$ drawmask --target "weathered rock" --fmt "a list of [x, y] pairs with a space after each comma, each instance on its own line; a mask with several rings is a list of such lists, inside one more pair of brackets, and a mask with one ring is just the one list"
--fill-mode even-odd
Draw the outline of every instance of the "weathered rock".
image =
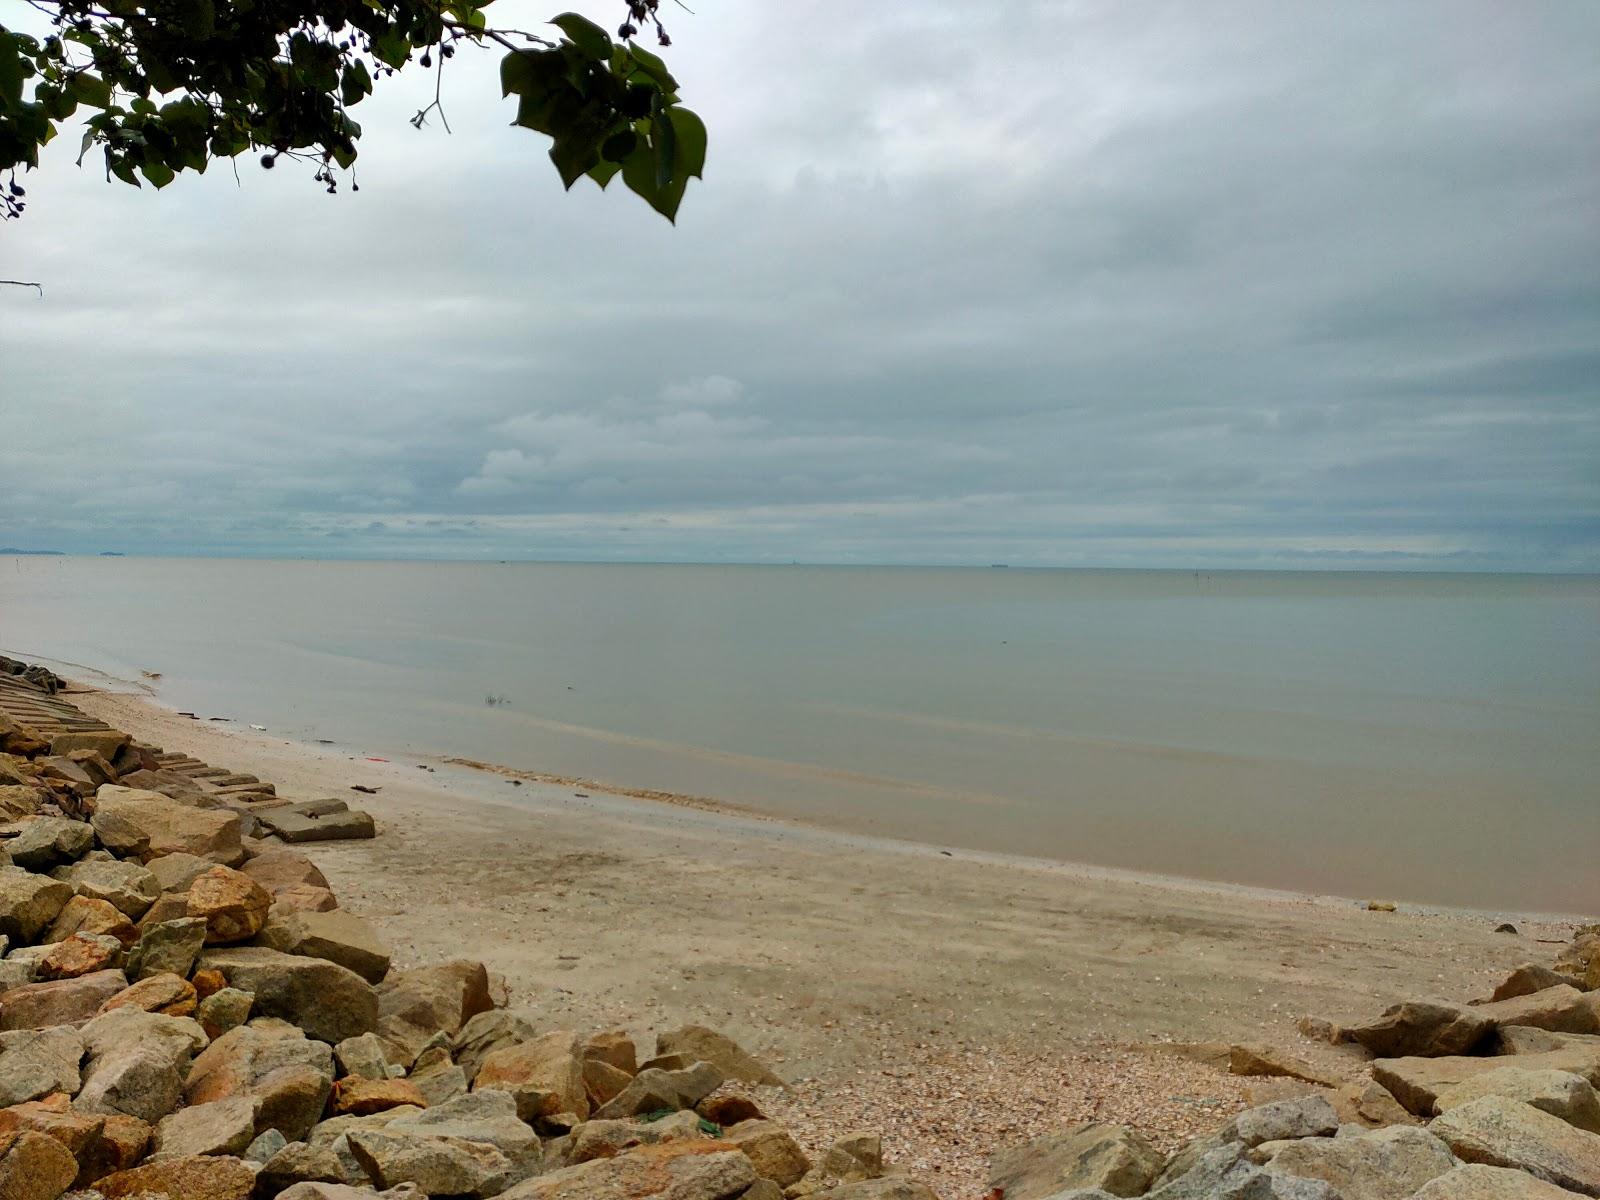
[[[155, 878], [162, 892], [186, 894], [195, 879], [216, 865], [212, 860], [184, 852], [176, 852], [150, 858], [144, 865]], [[250, 875], [248, 861], [241, 869]]]
[[1475, 1009], [1501, 1026], [1527, 1026], [1551, 1031], [1578, 1034], [1600, 1034], [1600, 994], [1582, 992], [1564, 983], [1540, 991], [1479, 1006]]
[[370, 985], [353, 972], [325, 960], [292, 955], [260, 947], [235, 947], [204, 952], [200, 966], [221, 971], [230, 986], [253, 994], [256, 1013], [281, 1018], [303, 1029], [308, 1036], [333, 1044], [372, 1030], [378, 1022], [379, 1000]]
[[129, 735], [112, 730], [99, 731], [67, 732], [56, 734], [50, 740], [49, 752], [53, 755], [64, 756], [80, 750], [93, 751], [109, 762], [131, 741]]
[[564, 1165], [574, 1165], [600, 1158], [609, 1158], [635, 1147], [681, 1141], [701, 1141], [707, 1138], [698, 1115], [688, 1109], [659, 1119], [647, 1121], [635, 1119], [613, 1120], [590, 1120], [573, 1129]]
[[571, 1114], [581, 1121], [589, 1115], [589, 1108], [577, 1038], [572, 1032], [557, 1031], [528, 1042], [507, 1044], [493, 1051], [484, 1060], [473, 1083], [475, 1090], [493, 1089], [509, 1093], [515, 1100], [519, 1117], [528, 1123], [562, 1114]]
[[74, 862], [92, 849], [94, 840], [93, 829], [84, 822], [55, 817], [39, 816], [28, 822], [19, 836], [11, 841], [6, 847], [12, 862], [17, 866], [35, 872], [45, 872], [63, 864]]
[[107, 1200], [250, 1200], [256, 1177], [248, 1164], [237, 1158], [222, 1156], [197, 1156], [160, 1160], [110, 1175], [96, 1183], [96, 1190]]
[[1448, 1147], [1429, 1131], [1409, 1126], [1394, 1126], [1351, 1137], [1305, 1139], [1289, 1143], [1271, 1159], [1269, 1172], [1322, 1180], [1330, 1183], [1343, 1200], [1402, 1200], [1429, 1181], [1449, 1171], [1457, 1164]]
[[289, 888], [305, 886], [328, 889], [328, 881], [317, 866], [302, 853], [287, 848], [269, 845], [240, 868], [275, 895]]
[[165, 973], [150, 976], [131, 985], [106, 1001], [101, 1008], [102, 1013], [127, 1006], [175, 1017], [190, 1016], [194, 1014], [197, 1002], [195, 989], [189, 982], [176, 974]]
[[275, 1129], [267, 1129], [254, 1138], [244, 1152], [242, 1157], [251, 1162], [264, 1164], [285, 1147], [289, 1143], [282, 1133]]
[[40, 777], [60, 785], [59, 791], [84, 796], [93, 795], [96, 787], [105, 781], [103, 774], [98, 778], [68, 755], [53, 755], [36, 760], [35, 766]]
[[856, 1182], [879, 1178], [884, 1174], [884, 1162], [881, 1137], [873, 1133], [857, 1133], [835, 1140], [824, 1154], [819, 1167], [824, 1176], [844, 1182]]
[[225, 866], [214, 866], [194, 879], [187, 894], [187, 914], [206, 922], [206, 945], [227, 945], [251, 939], [265, 926], [272, 899], [267, 890], [246, 874]]
[[783, 1082], [766, 1066], [725, 1035], [702, 1026], [689, 1025], [662, 1033], [657, 1036], [657, 1055], [680, 1054], [690, 1063], [702, 1061], [711, 1063], [728, 1079], [761, 1086], [782, 1086]]
[[487, 972], [481, 962], [461, 959], [389, 974], [378, 988], [379, 1015], [378, 1031], [391, 1049], [391, 1059], [408, 1067], [422, 1047], [439, 1031], [453, 1037], [474, 1016], [494, 1008], [489, 993]]
[[[888, 1177], [846, 1184], [817, 1195], [817, 1200], [939, 1200], [936, 1194], [924, 1184], [906, 1177]], [[1092, 1197], [1096, 1192], [1080, 1192], [1079, 1196]], [[1265, 1200], [1265, 1197], [1250, 1197], [1249, 1200]], [[1102, 1191], [1101, 1195], [1113, 1195]]]
[[1222, 1129], [1220, 1136], [1227, 1141], [1237, 1141], [1252, 1147], [1273, 1140], [1332, 1136], [1339, 1128], [1339, 1117], [1333, 1105], [1321, 1095], [1311, 1095], [1259, 1106], [1240, 1113]]
[[377, 1187], [388, 1188], [412, 1182], [430, 1195], [489, 1196], [499, 1194], [513, 1173], [513, 1166], [507, 1156], [490, 1144], [456, 1138], [394, 1134], [392, 1125], [385, 1130], [361, 1130], [347, 1135], [349, 1149]]
[[536, 1033], [527, 1021], [504, 1009], [492, 1008], [472, 1015], [451, 1038], [451, 1050], [453, 1058], [465, 1071], [469, 1081], [474, 1077], [487, 1055], [504, 1044], [532, 1040]]
[[8, 1030], [45, 1028], [50, 1026], [82, 1022], [94, 1017], [104, 1002], [127, 986], [128, 980], [120, 970], [106, 970], [72, 979], [23, 985], [0, 993], [0, 1029]]
[[376, 828], [372, 817], [363, 811], [353, 810], [315, 815], [296, 812], [291, 808], [262, 810], [258, 815], [263, 826], [286, 842], [299, 843], [334, 840], [369, 839], [375, 836]]
[[1524, 1171], [1536, 1178], [1590, 1196], [1600, 1196], [1600, 1135], [1577, 1129], [1559, 1118], [1523, 1102], [1499, 1096], [1485, 1096], [1453, 1109], [1436, 1119], [1429, 1128], [1462, 1160]]
[[541, 1143], [529, 1126], [517, 1117], [514, 1099], [504, 1093], [490, 1091], [459, 1096], [427, 1110], [403, 1112], [383, 1128], [392, 1132], [414, 1137], [431, 1136], [447, 1137], [493, 1145], [507, 1157], [517, 1174], [530, 1173], [538, 1167], [543, 1154]]
[[99, 1016], [85, 1025], [82, 1031], [87, 1057], [76, 1105], [81, 1111], [124, 1114], [154, 1124], [176, 1108], [182, 1097], [184, 1079], [194, 1054], [206, 1046], [207, 1039], [198, 1024], [190, 1019], [165, 1016], [126, 1006]]
[[1566, 1033], [1519, 1025], [1507, 1025], [1496, 1031], [1493, 1052], [1498, 1055], [1525, 1056], [1563, 1050], [1572, 1050], [1587, 1054], [1600, 1054], [1600, 1035], [1589, 1035]]
[[[71, 1109], [69, 1098], [63, 1093], [55, 1093], [42, 1100], [25, 1102], [0, 1109], [0, 1137], [26, 1131], [41, 1133], [57, 1141], [82, 1164], [93, 1157], [101, 1139], [105, 1116], [79, 1113]], [[87, 1182], [80, 1173], [79, 1182]]]
[[1412, 1200], [1572, 1200], [1575, 1193], [1537, 1179], [1521, 1171], [1476, 1164], [1464, 1164], [1434, 1179], [1413, 1194]]
[[659, 1197], [663, 1200], [733, 1200], [742, 1196], [759, 1180], [751, 1163], [743, 1154], [708, 1142], [677, 1142], [643, 1147], [612, 1158], [598, 1159], [530, 1179], [502, 1193], [503, 1200], [632, 1200], [637, 1197]]
[[216, 990], [200, 1001], [195, 1014], [208, 1036], [215, 1039], [249, 1021], [254, 1001], [253, 994], [234, 988], [224, 987]]
[[1119, 1196], [1141, 1196], [1161, 1172], [1165, 1157], [1138, 1133], [1124, 1126], [1086, 1123], [992, 1155], [988, 1186], [999, 1189], [1008, 1200], [1041, 1200], [1072, 1188], [1099, 1188]]
[[325, 959], [353, 971], [371, 983], [380, 983], [388, 973], [391, 958], [389, 950], [365, 920], [342, 910], [323, 912], [284, 911], [275, 908], [273, 918], [262, 932], [261, 943], [284, 952]]
[[16, 942], [30, 943], [54, 921], [74, 894], [71, 887], [59, 881], [13, 866], [0, 866], [0, 933]]
[[114, 937], [125, 947], [131, 947], [139, 939], [139, 932], [127, 916], [107, 901], [75, 895], [62, 909], [44, 936], [46, 941], [59, 942], [76, 933], [104, 934]]
[[277, 1200], [375, 1200], [426, 1200], [426, 1193], [412, 1184], [404, 1184], [378, 1193], [364, 1187], [354, 1187], [334, 1183], [309, 1182], [297, 1184], [278, 1195]]
[[334, 1048], [335, 1058], [343, 1075], [378, 1080], [389, 1079], [390, 1073], [381, 1039], [376, 1034], [367, 1033], [340, 1042]]
[[148, 925], [141, 931], [138, 941], [128, 955], [127, 970], [130, 977], [138, 980], [161, 974], [175, 974], [183, 978], [189, 975], [204, 943], [206, 924], [204, 919], [186, 917]]
[[1294, 1079], [1322, 1086], [1336, 1086], [1338, 1082], [1298, 1057], [1272, 1047], [1259, 1044], [1239, 1044], [1228, 1047], [1228, 1071], [1234, 1075], [1252, 1077], [1278, 1077]]
[[1441, 1114], [1485, 1096], [1499, 1096], [1527, 1103], [1588, 1132], [1600, 1134], [1600, 1097], [1593, 1086], [1581, 1076], [1568, 1072], [1544, 1070], [1532, 1071], [1515, 1066], [1506, 1066], [1486, 1071], [1440, 1092], [1435, 1101], [1436, 1108]]
[[1389, 1007], [1376, 1021], [1346, 1029], [1348, 1037], [1379, 1057], [1434, 1057], [1469, 1054], [1494, 1031], [1495, 1022], [1480, 1009], [1435, 1001], [1408, 1001]]
[[0, 1134], [0, 1195], [9, 1200], [54, 1200], [71, 1187], [78, 1173], [78, 1163], [64, 1146], [52, 1137], [33, 1131]]
[[621, 1030], [596, 1033], [583, 1041], [581, 1055], [585, 1061], [601, 1061], [629, 1076], [637, 1073], [638, 1067], [635, 1043]]
[[375, 1080], [358, 1077], [347, 1077], [334, 1083], [331, 1110], [338, 1115], [368, 1115], [403, 1106], [427, 1108], [427, 1099], [415, 1083], [403, 1078]]
[[[1448, 1056], [1434, 1059], [1413, 1057], [1375, 1060], [1371, 1067], [1373, 1079], [1388, 1090], [1410, 1112], [1422, 1117], [1434, 1116], [1437, 1096], [1440, 1092], [1486, 1072], [1512, 1066], [1527, 1070], [1559, 1070], [1581, 1075], [1592, 1083], [1600, 1082], [1600, 1047], [1573, 1046], [1544, 1052], [1514, 1055], [1514, 1060], [1465, 1056]], [[3, 1011], [4, 995], [0, 993], [0, 1011]]]
[[126, 823], [148, 839], [148, 853], [153, 856], [185, 852], [231, 867], [245, 858], [241, 838], [241, 822], [238, 815], [222, 810], [208, 810], [185, 806], [157, 793], [109, 785], [98, 789], [93, 820], [96, 832], [110, 819]]
[[11, 820], [20, 817], [35, 815], [48, 796], [44, 790], [30, 784], [7, 783], [0, 779], [0, 820]]
[[83, 1040], [76, 1031], [67, 1026], [40, 1030], [23, 1030], [0, 1033], [0, 1107], [7, 1107], [54, 1094], [77, 1095], [81, 1082], [80, 1065], [84, 1052]]
[[0, 752], [20, 757], [31, 757], [45, 753], [49, 748], [49, 742], [32, 726], [19, 722], [0, 712]]
[[810, 1161], [790, 1134], [773, 1121], [747, 1121], [725, 1131], [723, 1142], [743, 1152], [751, 1161], [758, 1175], [787, 1187], [799, 1181], [811, 1169]]
[[43, 980], [60, 980], [71, 979], [120, 967], [125, 954], [122, 942], [110, 935], [86, 933], [74, 933], [62, 941], [53, 944], [36, 965], [36, 975]]
[[1529, 963], [1518, 966], [1496, 988], [1490, 998], [1491, 1002], [1497, 1002], [1533, 994], [1544, 990], [1573, 982], [1571, 978], [1541, 965]]
[[120, 858], [142, 860], [149, 854], [150, 842], [148, 833], [126, 817], [112, 813], [91, 815], [91, 824], [99, 845]]
[[1339, 1088], [1334, 1095], [1333, 1102], [1342, 1124], [1352, 1123], [1375, 1127], [1399, 1124], [1416, 1124], [1419, 1119], [1404, 1108], [1387, 1089], [1373, 1079], [1355, 1079]]
[[599, 1109], [624, 1091], [633, 1077], [609, 1063], [600, 1059], [586, 1058], [582, 1062], [583, 1081], [591, 1110]]
[[161, 886], [153, 873], [136, 863], [92, 858], [52, 871], [55, 878], [69, 885], [78, 896], [108, 902], [131, 920], [138, 921], [161, 893]]
[[239, 1155], [246, 1151], [255, 1138], [256, 1101], [248, 1096], [237, 1096], [205, 1104], [181, 1108], [164, 1118], [156, 1125], [152, 1158], [187, 1157], [201, 1155]]
[[664, 1109], [675, 1110], [692, 1108], [723, 1083], [721, 1074], [710, 1064], [700, 1063], [687, 1070], [679, 1071], [645, 1069], [632, 1079], [625, 1090], [593, 1114], [602, 1119], [626, 1118]]
[[249, 1096], [256, 1100], [256, 1133], [275, 1128], [292, 1142], [305, 1137], [321, 1115], [333, 1085], [332, 1051], [326, 1044], [294, 1034], [279, 1034], [250, 1027], [240, 1027], [225, 1033], [195, 1058], [183, 1088], [189, 1104], [201, 1104], [232, 1097]]
[[300, 885], [283, 889], [274, 894], [274, 910], [285, 914], [295, 912], [324, 912], [338, 910], [339, 904], [331, 890], [307, 885]]

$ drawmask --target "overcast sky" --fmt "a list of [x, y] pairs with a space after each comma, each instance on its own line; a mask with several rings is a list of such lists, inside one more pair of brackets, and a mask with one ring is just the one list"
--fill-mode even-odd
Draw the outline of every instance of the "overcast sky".
[[[363, 105], [359, 194], [326, 195], [297, 167], [264, 172], [251, 159], [139, 193], [75, 165], [76, 133], [49, 147], [24, 219], [0, 227], [0, 276], [42, 280], [47, 296], [0, 288], [0, 545], [69, 550], [263, 555], [1577, 570], [1600, 570], [1600, 12], [1595, 1], [1028, 3], [697, 0], [671, 17], [671, 63], [712, 133], [707, 169], [673, 228], [626, 191], [561, 190], [539, 135], [508, 126], [492, 53], [457, 55], [444, 86], [454, 136], [405, 123], [432, 90], [422, 71]], [[499, 0], [497, 22], [532, 25], [561, 6]], [[608, 1], [581, 7], [610, 26], [623, 8]], [[20, 20], [19, 0], [0, 0], [0, 21]]]

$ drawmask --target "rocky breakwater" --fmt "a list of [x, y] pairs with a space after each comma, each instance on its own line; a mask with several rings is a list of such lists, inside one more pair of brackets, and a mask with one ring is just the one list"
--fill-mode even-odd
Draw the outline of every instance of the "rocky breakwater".
[[1397, 1004], [1370, 1020], [1344, 1028], [1318, 1017], [1301, 1020], [1302, 1033], [1336, 1052], [1303, 1057], [1262, 1045], [1201, 1044], [1173, 1048], [1187, 1056], [1212, 1058], [1235, 1074], [1259, 1077], [1263, 1092], [1278, 1097], [1233, 1117], [1217, 1131], [1165, 1157], [1134, 1130], [1111, 1125], [1084, 1124], [993, 1156], [989, 1200], [1103, 1200], [1107, 1197], [1146, 1197], [1159, 1200], [1564, 1200], [1600, 1193], [1600, 924], [1577, 928], [1570, 944], [1549, 964], [1527, 963], [1510, 972], [1490, 995], [1460, 1002], [1428, 997]]
[[[697, 1025], [661, 1033], [645, 1061], [625, 1033], [549, 1029], [498, 1005], [486, 965], [461, 959], [401, 970], [363, 919], [342, 909], [317, 866], [285, 842], [307, 837], [373, 836], [373, 821], [334, 802], [289, 806], [261, 784], [218, 783], [227, 772], [171, 770], [173, 759], [112, 729], [53, 733], [0, 715], [0, 1198], [10, 1200], [329, 1200], [503, 1197], [507, 1200], [938, 1200], [929, 1189], [886, 1168], [878, 1138], [867, 1133], [840, 1139], [813, 1163], [785, 1128], [765, 1117], [750, 1090], [780, 1081], [728, 1037]], [[250, 786], [248, 798], [217, 789]]]

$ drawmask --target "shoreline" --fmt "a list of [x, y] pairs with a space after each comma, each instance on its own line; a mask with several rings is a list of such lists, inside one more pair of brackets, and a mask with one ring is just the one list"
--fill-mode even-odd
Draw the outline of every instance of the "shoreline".
[[[1372, 900], [1395, 902], [1398, 911], [1430, 917], [1493, 922], [1509, 921], [1546, 926], [1586, 923], [1600, 918], [1600, 914], [1479, 907], [1271, 887], [1257, 884], [1022, 854], [855, 831], [815, 819], [776, 813], [718, 798], [545, 772], [451, 754], [420, 754], [377, 746], [365, 748], [383, 761], [440, 766], [559, 789], [586, 791], [587, 797], [665, 806], [758, 825], [775, 825], [815, 839], [903, 854], [938, 855], [1066, 874], [1078, 878], [1251, 898], [1263, 902], [1312, 903], [1339, 909], [1362, 908]], [[308, 755], [343, 759], [342, 751], [376, 762], [358, 747], [330, 739], [307, 740], [259, 729], [232, 718], [195, 718], [163, 702], [151, 682], [116, 679], [138, 691], [122, 692], [72, 677], [68, 693], [76, 698], [103, 697], [130, 702], [230, 739], [298, 747]], [[517, 808], [516, 797], [484, 797], [484, 802]], [[91, 671], [84, 666], [41, 657], [44, 661]]]
[[1522, 923], [1516, 936], [1494, 933], [1490, 919], [1453, 913], [1369, 912], [1348, 901], [1154, 878], [836, 834], [824, 829], [528, 782], [520, 786], [483, 771], [366, 755], [179, 716], [143, 697], [73, 691], [72, 702], [138, 737], [276, 782], [282, 797], [358, 796], [380, 825], [376, 840], [304, 845], [344, 902], [375, 926], [401, 968], [464, 955], [485, 961], [511, 1001], [545, 1028], [623, 1029], [646, 1045], [657, 1031], [692, 1022], [724, 1029], [795, 1085], [763, 1102], [781, 1120], [825, 1131], [882, 1129], [890, 1156], [946, 1181], [952, 1197], [975, 1196], [989, 1149], [1090, 1118], [1130, 1124], [1166, 1148], [1210, 1128], [1260, 1094], [1260, 1083], [1158, 1051], [1167, 1042], [1264, 1042], [1335, 1074], [1351, 1069], [1346, 1049], [1300, 1036], [1300, 1017], [1350, 1022], [1403, 998], [1486, 994], [1513, 965], [1550, 957], [1539, 939], [1567, 936], [1571, 925]]

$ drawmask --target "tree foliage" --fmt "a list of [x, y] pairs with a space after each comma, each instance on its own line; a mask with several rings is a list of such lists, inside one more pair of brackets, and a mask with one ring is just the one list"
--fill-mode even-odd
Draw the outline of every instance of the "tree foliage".
[[183, 171], [204, 172], [212, 162], [259, 151], [263, 168], [285, 159], [310, 163], [316, 183], [335, 193], [355, 162], [362, 129], [351, 113], [378, 85], [411, 65], [435, 73], [434, 101], [411, 119], [419, 128], [435, 115], [444, 122], [441, 98], [446, 66], [460, 49], [499, 47], [502, 93], [516, 102], [514, 123], [550, 137], [549, 156], [567, 188], [586, 176], [604, 188], [615, 176], [667, 218], [674, 218], [688, 181], [701, 175], [707, 143], [704, 123], [679, 102], [677, 83], [659, 56], [639, 43], [647, 30], [661, 46], [671, 44], [657, 14], [657, 0], [625, 0], [625, 17], [614, 34], [575, 12], [553, 18], [554, 36], [493, 27], [486, 12], [493, 0], [25, 0], [49, 16], [52, 33], [38, 37], [0, 25], [0, 216], [20, 216], [27, 199], [16, 170], [37, 167], [40, 150], [73, 118], [82, 118], [81, 164], [98, 149], [108, 178], [162, 188]]

